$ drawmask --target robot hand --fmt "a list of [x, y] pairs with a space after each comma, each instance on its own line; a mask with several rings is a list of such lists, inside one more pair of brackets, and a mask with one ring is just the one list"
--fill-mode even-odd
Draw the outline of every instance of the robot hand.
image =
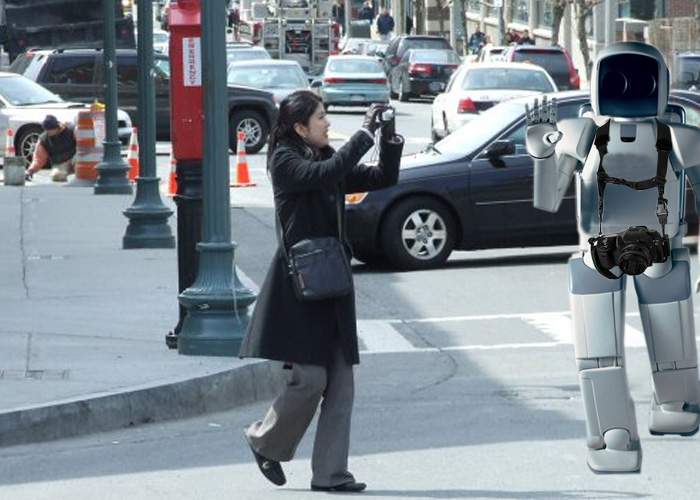
[[526, 103], [526, 118], [527, 122], [526, 143], [527, 149], [530, 155], [536, 158], [545, 158], [551, 156], [554, 152], [557, 142], [561, 139], [563, 134], [557, 130], [556, 123], [556, 112], [557, 100], [554, 98], [548, 101], [546, 96], [543, 96], [541, 105], [535, 98], [532, 110]]

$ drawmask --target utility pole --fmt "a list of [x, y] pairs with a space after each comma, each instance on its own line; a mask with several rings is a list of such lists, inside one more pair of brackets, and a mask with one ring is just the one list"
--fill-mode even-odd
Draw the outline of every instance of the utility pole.
[[138, 50], [137, 54], [138, 64], [138, 109], [139, 125], [138, 129], [139, 149], [139, 172], [135, 199], [133, 205], [123, 212], [129, 221], [123, 241], [123, 249], [142, 248], [174, 248], [176, 243], [167, 219], [174, 213], [162, 203], [159, 187], [160, 181], [156, 173], [156, 136], [153, 40], [153, 9], [151, 0], [141, 0], [137, 5], [138, 35]]
[[106, 131], [103, 159], [101, 163], [97, 165], [98, 176], [94, 189], [94, 194], [132, 194], [132, 187], [127, 177], [128, 166], [121, 157], [121, 146], [118, 136], [118, 118], [117, 114], [118, 104], [117, 71], [116, 51], [115, 8], [115, 0], [102, 0], [104, 24], [103, 59], [104, 86]]

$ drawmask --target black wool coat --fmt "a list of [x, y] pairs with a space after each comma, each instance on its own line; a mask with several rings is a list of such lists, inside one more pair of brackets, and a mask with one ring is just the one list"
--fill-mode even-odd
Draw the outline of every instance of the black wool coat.
[[[338, 235], [336, 200], [339, 195], [344, 203], [344, 193], [363, 192], [391, 186], [397, 182], [404, 140], [397, 136], [394, 142], [381, 141], [379, 161], [376, 165], [358, 164], [360, 160], [373, 145], [373, 141], [366, 132], [359, 131], [336, 152], [329, 146], [315, 156], [304, 146], [288, 144], [279, 145], [269, 161], [276, 209], [280, 216], [288, 248], [302, 239]], [[339, 344], [347, 361], [353, 364], [359, 363], [354, 293], [344, 297], [314, 302], [303, 302], [297, 299], [282, 254], [278, 248], [260, 290], [248, 330], [240, 351], [240, 357], [251, 357], [305, 364], [326, 365]]]

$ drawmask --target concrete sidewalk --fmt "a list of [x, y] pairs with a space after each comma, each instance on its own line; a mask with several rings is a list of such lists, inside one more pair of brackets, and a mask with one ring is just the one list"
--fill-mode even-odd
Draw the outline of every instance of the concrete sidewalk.
[[[24, 187], [0, 187], [0, 407], [0, 446], [56, 438], [226, 409], [271, 396], [277, 388], [277, 376], [270, 364], [220, 357], [187, 357], [167, 349], [163, 338], [177, 323], [177, 250], [121, 250], [127, 220], [121, 212], [133, 203], [133, 196], [95, 196], [91, 188], [74, 188], [38, 181]], [[173, 215], [170, 222], [175, 233], [176, 221]]]

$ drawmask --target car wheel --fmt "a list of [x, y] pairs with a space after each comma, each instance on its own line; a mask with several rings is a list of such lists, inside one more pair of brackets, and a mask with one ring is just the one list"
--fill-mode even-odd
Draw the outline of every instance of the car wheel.
[[242, 131], [246, 133], [246, 153], [250, 154], [254, 154], [260, 151], [265, 145], [269, 131], [269, 127], [266, 121], [260, 113], [252, 110], [243, 110], [232, 113], [229, 123], [229, 148], [235, 154], [237, 150], [237, 134]]
[[38, 142], [39, 137], [42, 132], [42, 128], [38, 126], [31, 126], [23, 129], [22, 133], [16, 138], [15, 148], [17, 155], [23, 157], [26, 164], [28, 165], [32, 162], [34, 151]]
[[428, 197], [414, 197], [402, 201], [389, 212], [382, 226], [382, 245], [391, 263], [402, 269], [427, 269], [441, 265], [446, 261], [455, 245], [456, 237], [456, 227], [454, 219], [447, 207], [439, 201]]
[[398, 97], [401, 102], [408, 102], [410, 99], [410, 93], [405, 91], [404, 88], [404, 83], [403, 79], [402, 79], [399, 84], [399, 92]]
[[330, 106], [331, 105], [327, 103], [323, 103], [324, 109], [327, 113], [329, 110]]

